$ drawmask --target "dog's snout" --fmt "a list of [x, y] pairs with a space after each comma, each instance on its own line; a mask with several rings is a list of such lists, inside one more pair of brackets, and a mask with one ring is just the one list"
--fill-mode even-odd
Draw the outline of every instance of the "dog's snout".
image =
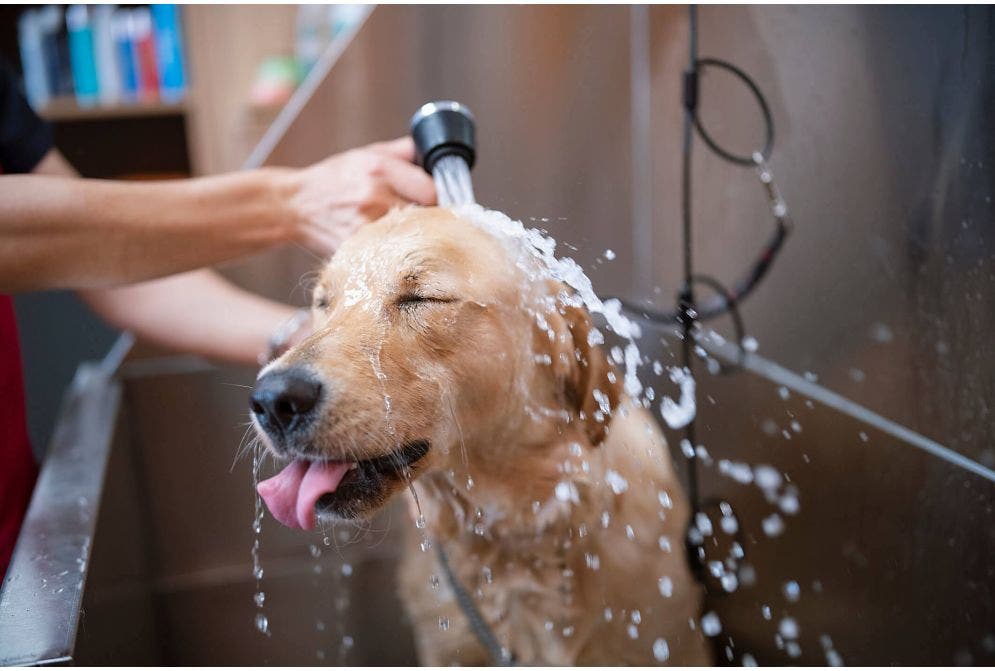
[[250, 397], [250, 406], [253, 413], [264, 428], [286, 432], [299, 428], [307, 421], [305, 417], [317, 405], [322, 393], [322, 384], [311, 375], [299, 369], [291, 368], [269, 372], [259, 379]]

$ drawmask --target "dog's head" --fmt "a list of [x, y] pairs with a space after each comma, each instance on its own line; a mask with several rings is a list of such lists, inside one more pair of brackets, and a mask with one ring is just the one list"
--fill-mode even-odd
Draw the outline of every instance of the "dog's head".
[[369, 515], [413, 479], [431, 471], [464, 475], [481, 484], [491, 481], [514, 482], [528, 451], [541, 451], [544, 445], [570, 440], [596, 445], [603, 438], [605, 417], [619, 400], [619, 386], [609, 364], [590, 336], [590, 319], [585, 310], [572, 306], [561, 284], [532, 279], [511, 244], [445, 210], [410, 208], [393, 212], [349, 238], [323, 271], [313, 292], [313, 334], [261, 371], [251, 398], [253, 422], [270, 451], [292, 462], [278, 475], [258, 487], [273, 514], [288, 526], [314, 527], [315, 515], [348, 519]]

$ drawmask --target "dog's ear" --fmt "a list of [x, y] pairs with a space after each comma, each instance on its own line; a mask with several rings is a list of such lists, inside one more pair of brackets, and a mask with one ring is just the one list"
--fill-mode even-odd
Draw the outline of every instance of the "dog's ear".
[[605, 436], [607, 426], [622, 397], [621, 377], [598, 344], [602, 341], [594, 332], [591, 316], [586, 309], [558, 301], [556, 313], [549, 321], [555, 339], [551, 364], [566, 405], [582, 422], [592, 445], [600, 444]]

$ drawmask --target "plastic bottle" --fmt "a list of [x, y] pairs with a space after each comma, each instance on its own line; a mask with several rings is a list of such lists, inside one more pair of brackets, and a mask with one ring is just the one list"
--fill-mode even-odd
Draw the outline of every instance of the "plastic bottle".
[[95, 60], [93, 34], [89, 12], [87, 5], [71, 5], [66, 11], [65, 17], [68, 35], [70, 62], [77, 104], [83, 107], [93, 106], [98, 101], [99, 86]]

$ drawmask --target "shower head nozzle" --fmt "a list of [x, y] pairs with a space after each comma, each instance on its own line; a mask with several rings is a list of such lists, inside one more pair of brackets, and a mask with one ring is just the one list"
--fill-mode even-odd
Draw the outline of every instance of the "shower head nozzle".
[[437, 160], [448, 155], [458, 155], [466, 161], [468, 167], [472, 168], [475, 160], [475, 128], [473, 115], [465, 105], [454, 101], [434, 101], [424, 104], [415, 114], [410, 121], [410, 130], [415, 143], [418, 161], [430, 175]]

